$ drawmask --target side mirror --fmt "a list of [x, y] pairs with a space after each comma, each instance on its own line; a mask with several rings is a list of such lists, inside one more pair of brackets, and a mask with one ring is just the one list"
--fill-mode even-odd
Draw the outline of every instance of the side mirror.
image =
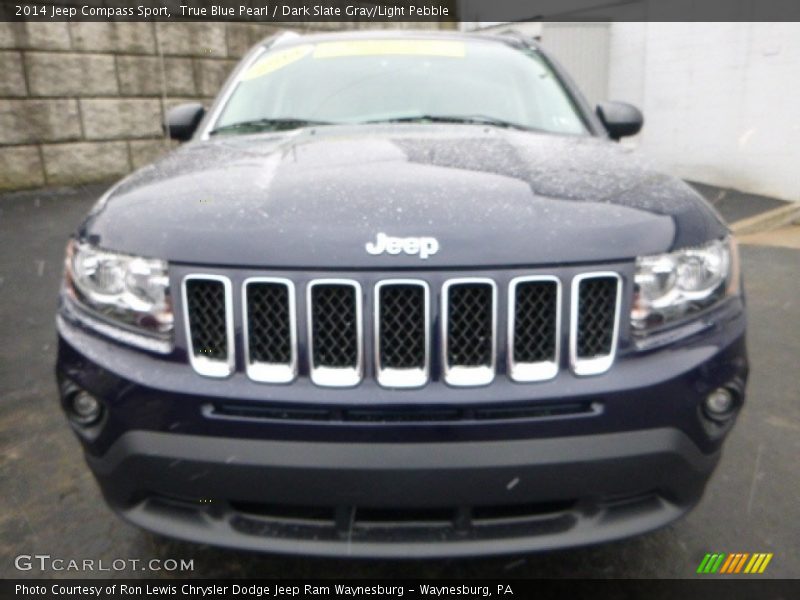
[[200, 103], [186, 103], [171, 108], [167, 113], [163, 128], [170, 138], [180, 141], [186, 141], [191, 138], [200, 122], [205, 114], [205, 108]]
[[623, 137], [635, 135], [641, 130], [644, 122], [643, 116], [639, 109], [629, 104], [621, 102], [612, 101], [599, 104], [596, 109], [596, 113], [608, 132], [611, 139], [618, 140]]

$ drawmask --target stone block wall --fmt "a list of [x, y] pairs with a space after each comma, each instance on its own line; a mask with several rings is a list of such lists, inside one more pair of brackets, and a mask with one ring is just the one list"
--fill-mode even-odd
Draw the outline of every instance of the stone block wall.
[[[70, 185], [117, 178], [157, 158], [172, 146], [162, 135], [161, 124], [165, 111], [175, 104], [188, 101], [210, 103], [238, 59], [257, 41], [286, 28], [258, 23], [172, 22], [66, 22], [18, 23], [0, 22], [0, 191], [55, 185]], [[348, 24], [316, 24], [289, 27], [306, 30], [348, 27]]]

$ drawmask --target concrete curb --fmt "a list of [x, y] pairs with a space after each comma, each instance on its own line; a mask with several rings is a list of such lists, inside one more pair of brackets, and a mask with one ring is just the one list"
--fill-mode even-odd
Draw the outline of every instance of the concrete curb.
[[730, 225], [731, 230], [737, 235], [748, 235], [763, 232], [794, 224], [800, 224], [800, 202], [793, 202], [785, 206], [764, 212], [749, 218], [738, 221]]

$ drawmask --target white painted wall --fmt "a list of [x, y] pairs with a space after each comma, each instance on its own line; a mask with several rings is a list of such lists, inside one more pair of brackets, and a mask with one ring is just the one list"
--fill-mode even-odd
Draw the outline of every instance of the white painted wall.
[[608, 95], [613, 99], [629, 101], [641, 107], [647, 120], [644, 129], [635, 141], [655, 162], [671, 173], [693, 180], [791, 200], [800, 201], [800, 23], [650, 23], [612, 23], [610, 39]]
[[482, 22], [469, 27], [462, 24], [464, 30], [477, 29], [489, 32], [515, 32], [537, 39], [561, 64], [576, 82], [591, 104], [607, 99], [609, 71], [609, 56], [610, 22], [549, 22], [529, 21], [525, 22], [487, 24]]
[[608, 95], [610, 39], [609, 31], [611, 24], [607, 23], [543, 23], [541, 34], [541, 43], [564, 67], [577, 83], [589, 102], [593, 105], [606, 99]]

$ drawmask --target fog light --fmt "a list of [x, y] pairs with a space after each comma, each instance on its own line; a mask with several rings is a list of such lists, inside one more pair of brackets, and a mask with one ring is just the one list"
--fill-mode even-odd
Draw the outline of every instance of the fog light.
[[97, 421], [100, 417], [102, 413], [102, 405], [99, 400], [87, 392], [82, 390], [74, 395], [71, 401], [72, 420], [82, 425], [89, 425]]
[[732, 392], [726, 388], [717, 388], [708, 395], [705, 401], [705, 407], [707, 412], [710, 417], [715, 418], [726, 417], [732, 411], [734, 404], [734, 398]]

